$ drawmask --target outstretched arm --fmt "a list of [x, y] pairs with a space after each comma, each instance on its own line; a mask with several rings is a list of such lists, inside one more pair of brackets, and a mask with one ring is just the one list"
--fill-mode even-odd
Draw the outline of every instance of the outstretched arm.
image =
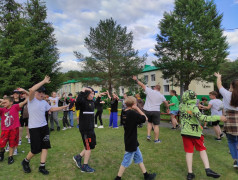
[[29, 92], [26, 90], [22, 88], [17, 88], [17, 89], [19, 92], [23, 92], [28, 95], [29, 95]]
[[222, 86], [221, 75], [220, 73], [214, 73], [214, 74], [217, 78], [217, 85], [218, 89], [220, 89], [224, 86]]
[[141, 82], [138, 80], [136, 76], [133, 76], [132, 79], [136, 81], [139, 86], [140, 86], [145, 90], [146, 89], [146, 85], [145, 85]]
[[213, 104], [208, 104], [208, 106], [201, 106], [203, 110], [204, 109], [207, 110], [211, 109], [212, 105]]
[[67, 106], [55, 107], [51, 107], [49, 111], [52, 112], [59, 111], [64, 109], [68, 107], [70, 105], [65, 105]]

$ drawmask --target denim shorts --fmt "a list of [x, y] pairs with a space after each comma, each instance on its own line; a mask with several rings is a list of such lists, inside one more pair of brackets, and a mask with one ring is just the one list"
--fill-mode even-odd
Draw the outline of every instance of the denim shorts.
[[175, 111], [170, 111], [170, 114], [174, 115], [178, 115], [179, 111], [173, 110]]
[[137, 150], [133, 152], [127, 152], [124, 154], [124, 158], [121, 164], [122, 166], [126, 167], [126, 168], [130, 166], [132, 162], [133, 159], [135, 164], [139, 164], [143, 162], [143, 158], [140, 150], [138, 146], [137, 149]]

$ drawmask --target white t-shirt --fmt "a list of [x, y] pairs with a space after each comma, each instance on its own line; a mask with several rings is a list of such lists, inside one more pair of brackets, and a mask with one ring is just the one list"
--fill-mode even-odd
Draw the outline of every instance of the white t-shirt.
[[29, 120], [28, 127], [31, 128], [35, 128], [42, 127], [46, 125], [47, 125], [45, 114], [45, 112], [49, 110], [52, 107], [44, 100], [39, 100], [35, 98], [31, 101], [28, 100], [28, 104]]
[[163, 96], [159, 91], [153, 90], [150, 88], [146, 87], [145, 92], [147, 96], [146, 95], [146, 99], [145, 104], [143, 109], [147, 111], [160, 111], [160, 105], [164, 102], [162, 101], [166, 101], [165, 96], [164, 98], [164, 94]]
[[223, 103], [220, 99], [214, 99], [210, 100], [209, 104], [213, 105], [211, 107], [211, 115], [214, 116], [212, 115], [217, 115], [221, 116], [222, 115]]
[[53, 107], [58, 107], [58, 102], [60, 98], [58, 97], [52, 98], [54, 97], [49, 97], [50, 103], [52, 108]]
[[223, 87], [222, 88], [221, 87], [219, 91], [220, 93], [223, 97], [223, 102], [225, 111], [226, 110], [233, 110], [238, 111], [238, 107], [236, 107], [236, 108], [230, 105], [231, 98], [232, 92], [231, 92], [227, 90]]

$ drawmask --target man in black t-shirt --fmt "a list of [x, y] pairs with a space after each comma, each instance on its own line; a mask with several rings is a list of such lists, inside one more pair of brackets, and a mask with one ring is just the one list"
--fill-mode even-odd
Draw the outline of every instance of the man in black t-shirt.
[[147, 173], [146, 169], [144, 165], [142, 156], [141, 152], [139, 148], [139, 143], [137, 137], [137, 128], [138, 124], [143, 123], [148, 119], [144, 113], [137, 107], [136, 103], [137, 103], [135, 98], [131, 96], [130, 96], [125, 99], [125, 103], [127, 107], [125, 111], [123, 111], [122, 116], [122, 123], [124, 127], [124, 135], [125, 151], [124, 158], [122, 162], [117, 176], [114, 180], [121, 180], [121, 178], [126, 168], [129, 167], [132, 162], [132, 158], [133, 159], [135, 163], [139, 165], [144, 175], [144, 179], [147, 180], [152, 180], [156, 177], [155, 173], [151, 174]]
[[106, 93], [100, 93], [97, 98], [95, 102], [94, 101], [95, 107], [96, 110], [97, 108], [97, 111], [95, 115], [95, 129], [97, 126], [97, 117], [99, 117], [100, 122], [100, 126], [97, 128], [104, 128], [103, 125], [102, 118], [103, 108], [103, 104], [105, 104], [105, 102], [101, 100], [101, 96], [106, 95]]
[[114, 96], [112, 98], [107, 90], [107, 94], [109, 98], [111, 101], [111, 111], [110, 116], [109, 127], [118, 128], [117, 122], [118, 120], [118, 102], [119, 98], [115, 93], [111, 94]]

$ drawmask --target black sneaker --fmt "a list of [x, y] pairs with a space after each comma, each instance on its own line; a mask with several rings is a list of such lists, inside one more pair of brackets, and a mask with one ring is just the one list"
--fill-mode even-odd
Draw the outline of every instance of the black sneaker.
[[40, 166], [39, 168], [39, 172], [43, 174], [44, 175], [48, 175], [49, 173], [49, 171], [45, 169], [45, 166], [43, 167]]
[[5, 150], [4, 148], [3, 152], [0, 152], [0, 162], [4, 160], [4, 156]]
[[88, 164], [84, 164], [83, 166], [82, 164], [81, 171], [81, 172], [92, 173], [96, 172], [95, 171], [95, 169], [91, 168]]
[[60, 131], [60, 127], [57, 127], [57, 131]]
[[81, 169], [82, 167], [81, 163], [82, 159], [82, 157], [80, 157], [76, 155], [77, 156], [73, 156], [73, 159], [76, 164], [77, 167]]
[[154, 180], [156, 176], [156, 173], [150, 174], [148, 173], [147, 177], [144, 177], [145, 180]]
[[221, 141], [223, 139], [219, 138], [215, 138], [216, 141]]
[[170, 128], [173, 130], [174, 130], [178, 129], [175, 127]]
[[50, 131], [54, 131], [54, 129], [50, 129]]
[[236, 159], [233, 164], [234, 169], [235, 168], [238, 168], [238, 163]]
[[14, 163], [14, 160], [12, 156], [11, 156], [9, 157], [8, 158], [8, 163], [9, 165]]
[[191, 180], [195, 178], [195, 174], [193, 173], [188, 173], [187, 178], [187, 180]]
[[180, 127], [181, 126], [177, 124], [176, 127], [176, 129], [179, 129]]
[[26, 173], [30, 173], [31, 171], [30, 167], [29, 166], [29, 162], [26, 162], [25, 159], [24, 159], [21, 164], [22, 164], [24, 172]]
[[210, 169], [205, 169], [206, 173], [206, 174], [208, 177], [219, 178], [220, 176], [220, 175]]
[[224, 137], [224, 133], [221, 133], [220, 136], [220, 138], [223, 138]]

